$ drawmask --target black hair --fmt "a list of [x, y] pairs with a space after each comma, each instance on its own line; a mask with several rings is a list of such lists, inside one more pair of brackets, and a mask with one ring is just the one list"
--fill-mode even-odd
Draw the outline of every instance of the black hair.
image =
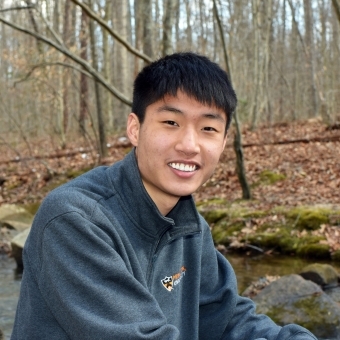
[[226, 132], [232, 120], [232, 116], [237, 104], [237, 97], [226, 72], [217, 64], [211, 61], [207, 57], [191, 52], [182, 52], [166, 56], [144, 67], [135, 79], [134, 85], [132, 111], [137, 115], [140, 123], [143, 123], [147, 106], [152, 104], [168, 95], [176, 96], [179, 89], [202, 104], [222, 109], [226, 114], [227, 119], [226, 128]]

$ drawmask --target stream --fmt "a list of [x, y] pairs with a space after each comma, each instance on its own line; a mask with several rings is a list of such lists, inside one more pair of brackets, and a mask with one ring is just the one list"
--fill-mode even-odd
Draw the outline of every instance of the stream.
[[[250, 283], [265, 275], [284, 275], [288, 274], [299, 273], [303, 267], [314, 262], [313, 261], [294, 257], [289, 257], [262, 255], [255, 257], [249, 257], [242, 255], [226, 255], [234, 269], [238, 280], [240, 294], [248, 287]], [[12, 329], [19, 292], [20, 288], [21, 276], [16, 273], [16, 263], [13, 259], [1, 254], [0, 259], [0, 329], [2, 329], [5, 335], [5, 339], [9, 340]], [[336, 270], [340, 273], [340, 264], [331, 263]]]

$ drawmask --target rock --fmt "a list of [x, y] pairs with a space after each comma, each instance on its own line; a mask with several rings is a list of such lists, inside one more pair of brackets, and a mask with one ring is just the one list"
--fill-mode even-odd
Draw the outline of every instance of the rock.
[[0, 207], [0, 224], [9, 228], [14, 229], [18, 231], [22, 231], [26, 229], [31, 226], [34, 216], [26, 210], [18, 205], [5, 204]]
[[280, 276], [270, 276], [266, 275], [266, 276], [260, 278], [256, 281], [251, 283], [251, 284], [242, 294], [242, 296], [251, 298], [252, 299], [263, 289], [274, 281], [280, 278]]
[[272, 318], [278, 325], [285, 325], [291, 323], [296, 323], [308, 329], [319, 338], [336, 338], [340, 333], [340, 306], [329, 297], [318, 285], [311, 281], [305, 280], [302, 276], [295, 274], [283, 276], [266, 287], [253, 299], [257, 306], [257, 312], [266, 314]]
[[13, 257], [16, 261], [18, 269], [23, 269], [22, 252], [24, 246], [27, 238], [31, 228], [27, 228], [27, 229], [23, 231], [13, 238], [11, 242], [12, 251], [11, 252], [11, 257]]
[[304, 279], [312, 281], [317, 284], [324, 288], [328, 287], [326, 288], [334, 287], [338, 286], [339, 276], [337, 272], [331, 265], [325, 264], [314, 263], [305, 267], [300, 273], [300, 274]]
[[340, 287], [331, 287], [330, 289], [326, 289], [325, 292], [333, 301], [338, 303], [339, 305], [340, 303]]

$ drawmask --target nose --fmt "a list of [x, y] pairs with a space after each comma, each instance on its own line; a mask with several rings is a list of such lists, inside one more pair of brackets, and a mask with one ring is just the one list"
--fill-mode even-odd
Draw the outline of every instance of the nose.
[[197, 133], [194, 129], [190, 128], [186, 128], [188, 129], [183, 129], [182, 133], [180, 134], [178, 139], [176, 145], [175, 149], [180, 152], [184, 153], [186, 155], [193, 155], [199, 153], [200, 149], [199, 142], [199, 138]]

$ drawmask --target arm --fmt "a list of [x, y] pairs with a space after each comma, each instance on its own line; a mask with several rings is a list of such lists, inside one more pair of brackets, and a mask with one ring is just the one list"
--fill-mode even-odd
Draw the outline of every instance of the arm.
[[76, 213], [67, 213], [54, 220], [45, 228], [42, 246], [42, 263], [38, 279], [40, 291], [51, 312], [59, 324], [71, 339], [178, 339], [178, 331], [175, 327], [167, 324], [166, 319], [153, 296], [149, 292], [144, 284], [136, 280], [119, 255], [115, 250], [112, 238], [100, 228]]

